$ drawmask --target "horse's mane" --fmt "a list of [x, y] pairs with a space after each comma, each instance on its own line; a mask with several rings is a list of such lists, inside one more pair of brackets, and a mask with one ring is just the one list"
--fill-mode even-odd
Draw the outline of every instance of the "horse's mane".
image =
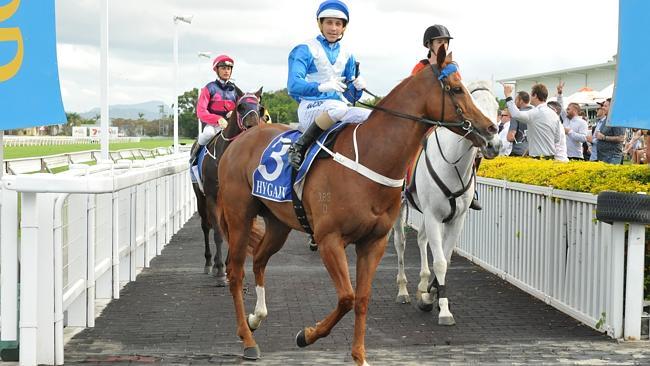
[[492, 90], [492, 82], [487, 80], [477, 80], [466, 84], [466, 87], [470, 93], [477, 90], [486, 89], [490, 92], [488, 96], [485, 92], [481, 94], [477, 93], [471, 94], [477, 106], [494, 124], [498, 123], [497, 118], [497, 114], [499, 106], [493, 91]]
[[404, 79], [397, 85], [384, 97], [377, 103], [378, 106], [382, 106], [385, 102], [386, 100], [390, 100], [392, 98], [389, 98], [392, 94], [397, 93], [403, 88], [419, 74], [419, 72], [417, 73], [409, 76]]

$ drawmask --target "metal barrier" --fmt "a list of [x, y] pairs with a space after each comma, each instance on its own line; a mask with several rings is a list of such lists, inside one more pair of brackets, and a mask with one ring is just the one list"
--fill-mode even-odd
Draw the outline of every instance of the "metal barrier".
[[[100, 158], [101, 154], [101, 150], [89, 150], [85, 151], [37, 157], [13, 159], [4, 160], [4, 172], [10, 174], [20, 174], [38, 172], [47, 172], [52, 173], [54, 169], [66, 167], [70, 164], [97, 162]], [[113, 151], [109, 153], [110, 157], [113, 161], [117, 161], [121, 159], [145, 159], [163, 155], [168, 155], [173, 152], [171, 147], [160, 147], [152, 149], [128, 149]], [[189, 147], [180, 150], [188, 150]]]
[[[596, 219], [596, 195], [566, 191], [479, 177], [477, 188], [484, 207], [482, 211], [470, 210], [456, 252], [541, 300], [593, 328], [606, 333], [613, 338], [640, 339], [641, 307], [643, 300], [643, 267], [645, 227], [641, 224], [630, 224], [626, 233], [624, 223], [607, 224]], [[423, 219], [419, 212], [409, 209], [410, 224]], [[624, 254], [627, 241], [627, 268]]]
[[[72, 165], [69, 171], [55, 175], [42, 173], [3, 177], [0, 198], [2, 223], [0, 237], [2, 241], [0, 259], [2, 301], [0, 311], [1, 320], [0, 339], [6, 342], [19, 339], [21, 364], [63, 364], [63, 327], [94, 327], [96, 300], [119, 298], [120, 289], [146, 267], [194, 212], [196, 207], [188, 171], [187, 154], [177, 154], [142, 160], [100, 161], [96, 166]], [[18, 288], [18, 263], [20, 263], [20, 292]]]
[[[100, 137], [83, 137], [61, 136], [23, 136], [5, 135], [3, 140], [5, 147], [28, 146], [47, 146], [58, 145], [81, 144], [99, 144], [101, 139]], [[111, 143], [117, 143], [140, 142], [142, 138], [138, 137], [117, 137], [115, 138], [111, 138]]]

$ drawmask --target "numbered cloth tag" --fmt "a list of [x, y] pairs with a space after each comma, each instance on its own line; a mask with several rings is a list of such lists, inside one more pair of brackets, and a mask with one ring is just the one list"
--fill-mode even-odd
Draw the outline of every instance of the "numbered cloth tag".
[[0, 130], [66, 123], [66, 116], [63, 108], [59, 83], [56, 48], [56, 36], [54, 0], [31, 1], [27, 0], [7, 0], [0, 2], [0, 99], [1, 103], [0, 114]]
[[[300, 137], [302, 133], [296, 130], [289, 130], [275, 137], [263, 153], [260, 160], [260, 164], [253, 174], [253, 180], [252, 195], [274, 201], [279, 202], [292, 201], [291, 178], [292, 167], [289, 165], [287, 153], [291, 143], [295, 141]], [[297, 174], [295, 183], [297, 187], [296, 191], [300, 192], [303, 190], [298, 188], [303, 182], [303, 180], [321, 148], [315, 142], [309, 149]], [[347, 123], [336, 123], [320, 136], [318, 140], [322, 143], [326, 140], [330, 134], [344, 126]]]

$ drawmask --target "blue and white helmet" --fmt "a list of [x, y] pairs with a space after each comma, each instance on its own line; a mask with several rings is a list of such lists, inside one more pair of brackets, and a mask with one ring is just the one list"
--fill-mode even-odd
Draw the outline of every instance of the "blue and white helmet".
[[346, 26], [349, 20], [349, 13], [348, 8], [346, 4], [339, 0], [325, 0], [319, 6], [316, 14], [319, 21], [323, 18], [333, 18], [342, 19]]

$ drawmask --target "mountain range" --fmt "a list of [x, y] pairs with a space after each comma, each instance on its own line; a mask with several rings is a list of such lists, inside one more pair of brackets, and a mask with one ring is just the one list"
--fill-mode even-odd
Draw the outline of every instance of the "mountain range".
[[[170, 106], [161, 101], [150, 101], [146, 102], [133, 104], [118, 104], [109, 106], [109, 115], [110, 119], [120, 118], [129, 119], [139, 119], [139, 113], [143, 114], [142, 118], [146, 120], [156, 120], [161, 118], [161, 107], [163, 116], [172, 113]], [[82, 118], [87, 119], [92, 119], [100, 114], [100, 107], [96, 107], [86, 112], [79, 113]]]

